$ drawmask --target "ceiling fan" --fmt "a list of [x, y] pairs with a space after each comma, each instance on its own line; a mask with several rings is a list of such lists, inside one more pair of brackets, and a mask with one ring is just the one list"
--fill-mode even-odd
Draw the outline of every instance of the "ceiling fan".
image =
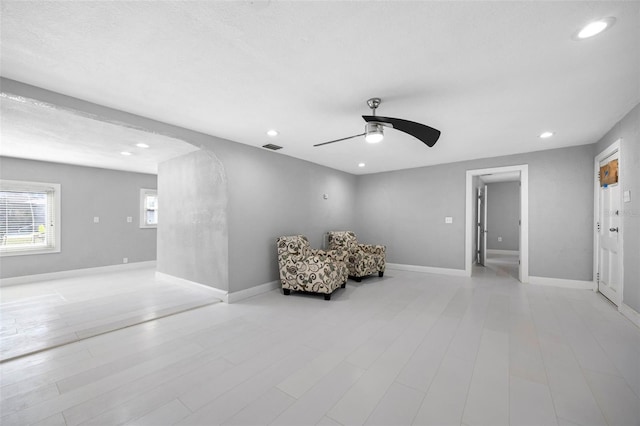
[[384, 138], [383, 127], [390, 127], [408, 134], [418, 139], [430, 147], [434, 146], [442, 133], [438, 130], [422, 124], [407, 120], [396, 118], [376, 116], [375, 113], [377, 108], [381, 102], [381, 98], [372, 98], [367, 101], [367, 105], [372, 109], [372, 115], [363, 115], [362, 118], [366, 121], [364, 133], [334, 140], [313, 145], [315, 147], [321, 146], [362, 136], [365, 136], [365, 140], [370, 143], [375, 143], [380, 142]]

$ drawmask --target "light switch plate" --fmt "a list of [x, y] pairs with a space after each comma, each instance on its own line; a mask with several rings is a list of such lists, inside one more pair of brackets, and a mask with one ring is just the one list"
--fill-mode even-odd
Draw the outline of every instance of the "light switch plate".
[[97, 216], [93, 218], [93, 222], [95, 223], [99, 223], [99, 216], [98, 218]]
[[127, 223], [132, 223], [132, 217], [130, 216], [129, 215], [126, 219]]
[[630, 202], [631, 200], [631, 191], [629, 190], [625, 190], [623, 193], [623, 201], [626, 202]]
[[453, 218], [451, 217], [445, 217], [445, 223], [448, 224], [452, 224], [453, 222]]

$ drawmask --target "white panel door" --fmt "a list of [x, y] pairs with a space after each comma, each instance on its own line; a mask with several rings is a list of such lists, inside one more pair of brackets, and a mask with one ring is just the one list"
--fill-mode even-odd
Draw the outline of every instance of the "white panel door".
[[[620, 286], [621, 280], [621, 259], [619, 255], [620, 243], [620, 204], [621, 200], [620, 187], [618, 183], [599, 188], [599, 209], [598, 250], [598, 290], [605, 296], [615, 304], [619, 306], [621, 302]], [[617, 152], [600, 163], [601, 167], [610, 161], [619, 157]]]

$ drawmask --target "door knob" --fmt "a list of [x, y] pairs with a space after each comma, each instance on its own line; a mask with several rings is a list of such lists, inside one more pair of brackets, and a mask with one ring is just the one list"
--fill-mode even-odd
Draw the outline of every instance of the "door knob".
[[618, 232], [618, 227], [614, 227], [616, 228], [609, 228], [609, 231], [612, 232]]

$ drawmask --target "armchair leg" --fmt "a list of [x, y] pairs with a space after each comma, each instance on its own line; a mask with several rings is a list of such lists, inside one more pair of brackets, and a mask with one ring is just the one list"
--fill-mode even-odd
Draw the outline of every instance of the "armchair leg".
[[331, 294], [325, 294], [324, 296], [324, 300], [329, 301], [331, 298]]
[[341, 286], [341, 288], [346, 288], [346, 283], [347, 285], [346, 280]]
[[289, 289], [283, 289], [284, 296], [285, 295], [290, 295], [291, 290]]
[[360, 282], [362, 281], [362, 277], [354, 277], [354, 278], [356, 282]]
[[384, 271], [380, 271], [378, 272], [379, 276], [379, 277], [383, 277], [384, 273]]

